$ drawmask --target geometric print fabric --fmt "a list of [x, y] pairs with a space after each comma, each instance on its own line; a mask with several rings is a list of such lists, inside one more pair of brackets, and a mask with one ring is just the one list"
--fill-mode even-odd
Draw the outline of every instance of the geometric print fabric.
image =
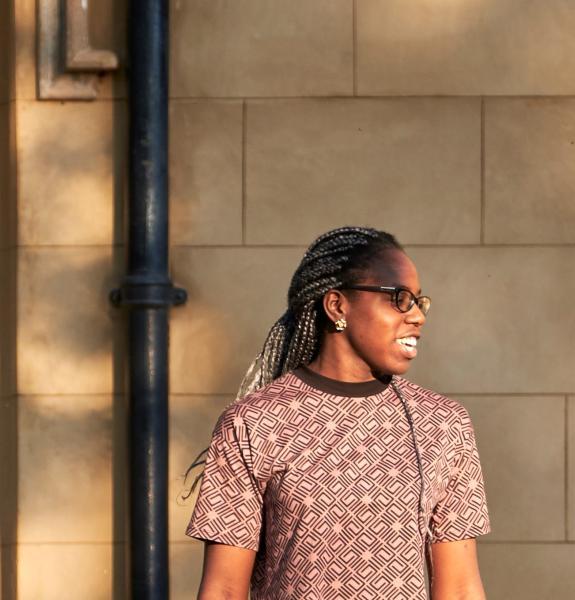
[[186, 533], [192, 537], [251, 549], [257, 552], [251, 583], [251, 600], [273, 599], [312, 600], [360, 599], [419, 600], [425, 599], [425, 533], [430, 530], [433, 543], [472, 538], [490, 531], [483, 479], [472, 424], [465, 408], [457, 402], [423, 388], [397, 376], [392, 376], [411, 412], [424, 474], [423, 515], [419, 509], [421, 485], [413, 438], [400, 400], [390, 385], [369, 396], [356, 397], [327, 393], [296, 369], [227, 408], [218, 421], [212, 437], [198, 499]]

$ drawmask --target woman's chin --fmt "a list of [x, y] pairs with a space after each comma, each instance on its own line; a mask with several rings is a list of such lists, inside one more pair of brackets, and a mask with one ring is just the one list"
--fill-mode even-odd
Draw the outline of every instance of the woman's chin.
[[411, 363], [407, 362], [409, 363], [396, 365], [391, 366], [387, 365], [384, 367], [375, 367], [372, 371], [379, 378], [383, 377], [387, 377], [395, 375], [399, 375], [400, 376], [404, 374], [410, 369]]

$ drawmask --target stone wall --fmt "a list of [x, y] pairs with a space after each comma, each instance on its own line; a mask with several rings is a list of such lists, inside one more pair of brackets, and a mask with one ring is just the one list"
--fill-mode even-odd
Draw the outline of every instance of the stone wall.
[[[325, 229], [346, 224], [367, 224], [395, 232], [416, 262], [424, 289], [435, 301], [410, 379], [461, 400], [472, 414], [485, 475], [493, 532], [479, 541], [481, 572], [489, 600], [572, 598], [575, 585], [569, 574], [575, 555], [575, 455], [575, 373], [573, 369], [575, 313], [570, 305], [575, 279], [575, 102], [575, 14], [565, 0], [473, 0], [465, 3], [448, 0], [173, 0], [171, 7], [171, 260], [173, 280], [189, 290], [189, 302], [171, 313], [171, 401], [170, 528], [172, 600], [194, 597], [201, 569], [202, 545], [183, 536], [192, 503], [181, 501], [184, 469], [208, 442], [217, 415], [232, 399], [241, 377], [272, 322], [283, 310], [288, 281], [307, 244]], [[14, 242], [2, 245], [4, 274], [13, 263], [18, 281], [10, 286], [14, 309], [2, 307], [2, 323], [15, 334], [4, 342], [3, 365], [18, 361], [2, 388], [3, 423], [17, 424], [17, 443], [1, 441], [18, 487], [3, 515], [17, 517], [18, 532], [2, 529], [3, 590], [7, 600], [124, 598], [124, 470], [123, 318], [106, 300], [122, 273], [125, 139], [125, 87], [121, 76], [103, 78], [101, 96], [94, 102], [38, 102], [35, 93], [34, 0], [20, 0], [14, 4], [14, 93], [0, 96], [0, 169], [8, 169], [9, 117], [13, 115], [18, 178], [9, 193], [2, 191], [2, 218], [15, 205], [18, 216], [7, 229]], [[106, 0], [93, 15], [93, 35], [102, 45], [121, 51], [122, 6]], [[17, 597], [7, 588], [12, 573], [18, 584]]]

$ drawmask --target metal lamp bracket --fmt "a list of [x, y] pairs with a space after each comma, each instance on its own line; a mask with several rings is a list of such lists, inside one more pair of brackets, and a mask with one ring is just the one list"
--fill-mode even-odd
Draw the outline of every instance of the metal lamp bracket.
[[38, 0], [38, 54], [37, 85], [39, 99], [78, 100], [90, 100], [98, 97], [98, 74], [118, 69], [118, 60], [116, 54], [108, 50], [96, 49], [91, 46], [89, 36], [89, 0]]

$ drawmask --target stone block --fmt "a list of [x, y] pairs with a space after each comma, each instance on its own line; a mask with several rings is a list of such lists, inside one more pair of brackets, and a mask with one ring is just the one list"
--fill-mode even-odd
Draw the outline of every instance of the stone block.
[[32, 100], [36, 98], [36, 0], [20, 0], [16, 2], [12, 2], [14, 14], [14, 31], [17, 32], [14, 36], [14, 97], [18, 99], [27, 99]]
[[124, 338], [124, 313], [109, 304], [108, 294], [119, 282], [120, 276], [110, 248], [70, 248], [20, 249], [18, 263], [18, 312], [17, 341], [18, 389], [21, 394], [111, 394], [114, 386], [113, 352]]
[[2, 2], [0, 5], [0, 105], [9, 102], [12, 97], [12, 82], [11, 80], [13, 75], [12, 68], [14, 56], [13, 55], [13, 27], [12, 2]]
[[10, 245], [8, 241], [9, 233], [9, 219], [7, 219], [7, 213], [11, 204], [10, 191], [10, 144], [9, 140], [10, 132], [10, 104], [0, 102], [0, 251], [4, 249]]
[[242, 102], [216, 102], [172, 101], [170, 111], [171, 130], [170, 149], [171, 178], [170, 183], [171, 220], [170, 225], [171, 239], [173, 244], [242, 244]]
[[357, 88], [359, 95], [552, 95], [574, 94], [575, 89], [572, 73], [575, 67], [575, 39], [572, 34], [575, 24], [575, 14], [568, 0], [549, 0], [545, 2], [525, 2], [521, 0], [476, 0], [472, 2], [432, 2], [426, 0], [362, 0], [357, 3]]
[[246, 239], [251, 244], [310, 244], [315, 237], [331, 228], [346, 225], [369, 225], [393, 232], [402, 243], [433, 244], [478, 243], [480, 236], [480, 102], [475, 99], [331, 99], [317, 100], [252, 101], [248, 103], [246, 162]]
[[449, 393], [488, 394], [564, 394], [575, 388], [575, 374], [568, 357], [575, 355], [575, 338], [566, 332], [575, 331], [575, 313], [567, 299], [575, 296], [575, 250], [571, 247], [462, 247], [458, 248], [407, 248], [417, 267], [424, 292], [432, 297], [433, 303], [422, 332], [419, 355], [407, 375], [426, 387]]
[[0, 276], [1, 280], [0, 293], [0, 396], [8, 397], [16, 394], [17, 389], [16, 382], [16, 276], [16, 252], [13, 248], [8, 250], [0, 250]]
[[11, 551], [8, 546], [17, 542], [18, 498], [18, 465], [17, 436], [18, 430], [16, 397], [0, 396], [0, 479], [4, 488], [0, 496], [0, 545], [3, 551], [6, 546], [6, 562], [2, 564], [6, 567], [8, 563], [8, 556]]
[[487, 598], [491, 600], [508, 600], [518, 598], [522, 600], [537, 600], [546, 599], [567, 600], [575, 596], [575, 579], [571, 576], [573, 564], [575, 560], [575, 546], [567, 544], [537, 544], [485, 543], [478, 546], [479, 563]]
[[[120, 161], [123, 133], [117, 123], [124, 111], [120, 103], [101, 102], [85, 103], [41, 103], [19, 102], [18, 106], [19, 188], [19, 244], [24, 245], [101, 245], [119, 241], [119, 224], [115, 222], [115, 194], [120, 195], [121, 186], [115, 185], [116, 170], [115, 161]], [[117, 203], [121, 208], [121, 196]]]
[[485, 119], [485, 241], [489, 243], [556, 244], [575, 243], [575, 177], [572, 166], [575, 159], [575, 99], [546, 98], [542, 99], [491, 99], [486, 102]]
[[112, 542], [112, 409], [110, 396], [22, 396], [18, 401], [19, 479], [19, 543], [84, 542]]
[[235, 394], [248, 367], [263, 345], [267, 332], [287, 307], [285, 300], [291, 277], [303, 255], [303, 249], [247, 248], [177, 248], [172, 252], [173, 279], [189, 291], [188, 304], [171, 311], [171, 391], [175, 394]]
[[170, 544], [170, 600], [188, 600], [192, 598], [196, 598], [201, 578], [203, 557], [203, 543], [189, 538], [187, 542], [175, 543]]
[[486, 539], [488, 542], [497, 541], [537, 542], [542, 541], [565, 541], [565, 467], [564, 463], [565, 447], [565, 398], [560, 396], [506, 396], [494, 397], [464, 397], [458, 398], [469, 411], [474, 426], [484, 477], [492, 531]]
[[0, 103], [0, 251], [15, 246], [17, 236], [15, 215], [16, 211], [15, 161], [13, 103]]
[[567, 409], [567, 470], [567, 499], [568, 503], [567, 512], [567, 517], [568, 529], [567, 533], [569, 541], [575, 541], [575, 397], [571, 396], [568, 400]]
[[171, 21], [171, 80], [172, 84], [171, 95], [175, 97], [313, 96], [320, 95], [351, 95], [353, 91], [353, 28], [352, 3], [347, 0], [280, 0], [271, 4], [263, 0], [245, 0], [241, 3], [227, 0], [194, 0], [190, 2], [172, 2]]
[[81, 598], [87, 600], [108, 600], [113, 597], [112, 548], [110, 544], [23, 544], [18, 547], [18, 600], [77, 600]]

